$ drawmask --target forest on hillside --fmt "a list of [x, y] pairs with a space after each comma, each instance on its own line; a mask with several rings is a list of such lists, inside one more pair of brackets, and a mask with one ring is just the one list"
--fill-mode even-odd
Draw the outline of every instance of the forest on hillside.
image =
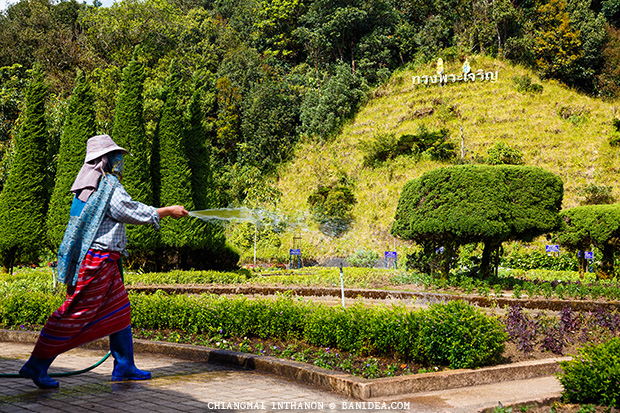
[[289, 157], [298, 139], [328, 140], [362, 103], [369, 88], [386, 80], [394, 69], [414, 61], [433, 59], [464, 60], [471, 53], [485, 53], [533, 67], [543, 78], [555, 78], [570, 86], [596, 96], [615, 97], [620, 93], [620, 0], [550, 0], [546, 1], [472, 0], [372, 0], [325, 1], [321, 0], [147, 0], [143, 1], [123, 0], [108, 8], [88, 5], [75, 1], [25, 0], [13, 2], [0, 16], [0, 189], [5, 181], [11, 161], [11, 137], [23, 106], [25, 84], [34, 65], [39, 64], [51, 85], [47, 112], [51, 152], [57, 150], [66, 103], [79, 69], [88, 74], [95, 93], [97, 132], [110, 133], [122, 69], [127, 65], [136, 46], [140, 46], [139, 60], [147, 67], [144, 95], [147, 135], [152, 138], [161, 109], [164, 84], [170, 70], [177, 71], [182, 80], [178, 94], [185, 105], [197, 84], [204, 92], [205, 145], [210, 146], [220, 205], [242, 204], [249, 194], [270, 191], [256, 188], [278, 165]]
[[[113, 134], [124, 70], [138, 62], [144, 70], [142, 102], [146, 144], [159, 145], [162, 121], [172, 92], [180, 112], [195, 104], [195, 92], [200, 91], [201, 145], [208, 159], [210, 195], [208, 206], [274, 206], [281, 195], [273, 183], [278, 165], [290, 159], [299, 141], [328, 142], [363, 104], [370, 90], [388, 79], [395, 69], [441, 57], [448, 62], [463, 62], [472, 54], [484, 54], [533, 68], [543, 79], [555, 79], [575, 89], [599, 98], [614, 99], [620, 95], [620, 0], [459, 0], [356, 0], [336, 1], [314, 0], [143, 0], [123, 0], [108, 8], [69, 0], [14, 0], [0, 15], [0, 192], [5, 187], [14, 158], [16, 137], [23, 125], [27, 86], [34, 73], [42, 73], [47, 86], [45, 104], [47, 183], [56, 176], [63, 129], [70, 111], [70, 97], [83, 73], [93, 95], [94, 113], [93, 133]], [[149, 159], [151, 166], [161, 159]], [[345, 192], [336, 195], [346, 198]]]

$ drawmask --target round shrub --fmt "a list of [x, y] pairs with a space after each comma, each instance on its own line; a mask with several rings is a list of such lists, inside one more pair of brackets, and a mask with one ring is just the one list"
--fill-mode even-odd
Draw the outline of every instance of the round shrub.
[[596, 404], [620, 408], [620, 338], [616, 337], [600, 345], [589, 345], [579, 350], [578, 355], [571, 360], [559, 362], [563, 372], [559, 376], [560, 382], [564, 388], [563, 399], [567, 403]]
[[454, 301], [446, 304], [435, 304], [430, 306], [428, 310], [420, 311], [418, 319], [418, 343], [415, 349], [417, 353], [411, 358], [433, 365], [448, 365], [452, 368], [472, 368], [499, 363], [507, 336], [500, 322], [495, 318], [487, 316], [479, 310], [462, 301]]

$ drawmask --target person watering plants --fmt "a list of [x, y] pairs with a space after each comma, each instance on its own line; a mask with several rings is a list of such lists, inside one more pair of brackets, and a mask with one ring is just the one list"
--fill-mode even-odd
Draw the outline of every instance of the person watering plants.
[[125, 224], [151, 224], [159, 227], [160, 218], [168, 216], [176, 219], [187, 216], [189, 211], [179, 205], [157, 208], [133, 201], [120, 182], [123, 171], [123, 156], [130, 152], [120, 147], [107, 135], [99, 135], [88, 139], [85, 161], [71, 189], [75, 196], [71, 206], [70, 219], [58, 252], [58, 280], [68, 285], [66, 301], [50, 316], [41, 333], [29, 359], [20, 370], [19, 375], [31, 379], [39, 388], [55, 388], [60, 384], [48, 375], [48, 369], [56, 356], [75, 347], [108, 335], [110, 342], [110, 351], [114, 358], [113, 381], [150, 379], [151, 375], [148, 371], [139, 370], [134, 363], [132, 336], [130, 321], [130, 304], [121, 276], [119, 265], [121, 254], [126, 254], [127, 239], [125, 233]]

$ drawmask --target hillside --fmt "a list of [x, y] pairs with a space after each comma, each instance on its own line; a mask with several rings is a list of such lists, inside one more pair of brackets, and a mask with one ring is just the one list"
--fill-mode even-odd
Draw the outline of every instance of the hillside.
[[[374, 169], [362, 166], [363, 155], [358, 144], [378, 133], [415, 134], [421, 124], [431, 129], [448, 128], [452, 139], [459, 149], [463, 127], [465, 158], [485, 157], [492, 144], [502, 141], [522, 151], [526, 164], [538, 166], [562, 176], [565, 187], [563, 209], [578, 205], [580, 188], [589, 183], [612, 186], [614, 198], [620, 199], [620, 189], [616, 181], [616, 173], [620, 168], [620, 150], [609, 145], [612, 117], [620, 115], [617, 102], [611, 103], [584, 96], [553, 81], [542, 81], [532, 72], [504, 61], [474, 55], [469, 61], [473, 73], [480, 69], [499, 73], [496, 81], [419, 85], [413, 88], [412, 76], [433, 74], [437, 68], [434, 63], [405, 69], [395, 73], [388, 82], [373, 92], [373, 96], [335, 139], [325, 144], [313, 143], [300, 144], [293, 160], [280, 169], [278, 185], [283, 194], [280, 208], [289, 215], [298, 216], [308, 212], [307, 196], [320, 184], [327, 184], [345, 174], [354, 184], [354, 191], [357, 201], [353, 211], [355, 221], [350, 230], [338, 238], [326, 237], [306, 218], [306, 226], [284, 235], [282, 248], [286, 255], [293, 244], [293, 236], [301, 236], [301, 248], [313, 256], [346, 256], [361, 248], [373, 249], [378, 252], [396, 249], [401, 255], [411, 248], [410, 244], [394, 239], [389, 233], [400, 192], [405, 182], [446, 163], [400, 157], [389, 163]], [[543, 84], [543, 93], [519, 93], [512, 78], [526, 75], [534, 82]], [[445, 74], [461, 73], [461, 62], [445, 63]]]

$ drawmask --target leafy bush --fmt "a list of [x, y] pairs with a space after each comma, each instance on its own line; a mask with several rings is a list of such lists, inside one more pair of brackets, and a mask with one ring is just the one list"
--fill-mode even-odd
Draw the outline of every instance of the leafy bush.
[[295, 301], [291, 298], [281, 296], [275, 300], [265, 299], [249, 300], [244, 297], [231, 298], [211, 296], [191, 297], [166, 295], [159, 293], [151, 296], [132, 293], [133, 317], [132, 321], [136, 328], [170, 328], [197, 333], [215, 331], [225, 336], [252, 336], [278, 338], [302, 338], [310, 344], [331, 347], [360, 354], [398, 354], [405, 358], [428, 364], [446, 364], [453, 368], [472, 368], [497, 362], [502, 352], [506, 336], [497, 320], [462, 302], [432, 305], [428, 310], [409, 312], [402, 308], [369, 308], [359, 304], [347, 308], [333, 307]]
[[501, 266], [516, 269], [530, 270], [535, 269], [541, 269], [559, 271], [577, 271], [579, 263], [576, 254], [571, 254], [549, 255], [546, 253], [538, 251], [533, 251], [524, 253], [514, 252], [507, 256], [502, 257]]
[[432, 364], [448, 365], [452, 368], [468, 368], [493, 364], [499, 362], [507, 336], [497, 319], [488, 317], [473, 307], [461, 301], [454, 301], [443, 305], [431, 305], [428, 310], [420, 312], [418, 341], [416, 348], [418, 353], [412, 358]]
[[496, 254], [503, 241], [519, 239], [530, 240], [539, 235], [555, 230], [560, 224], [559, 215], [563, 194], [563, 185], [560, 177], [539, 168], [509, 165], [492, 166], [486, 165], [464, 165], [440, 168], [432, 170], [405, 184], [400, 197], [391, 231], [392, 235], [411, 240], [433, 251], [437, 247], [445, 247], [442, 273], [444, 277], [448, 276], [451, 260], [458, 251], [458, 246], [475, 243], [485, 243], [479, 272], [484, 276], [490, 275], [491, 256]]
[[350, 187], [344, 183], [338, 183], [331, 186], [320, 186], [309, 196], [308, 201], [313, 218], [319, 225], [322, 232], [331, 236], [338, 236], [347, 231], [352, 219], [351, 212], [353, 205], [357, 202], [353, 193]]
[[520, 165], [524, 164], [523, 154], [520, 150], [509, 145], [503, 142], [499, 142], [489, 148], [487, 157], [485, 159], [485, 163], [491, 165]]
[[455, 144], [449, 141], [449, 130], [444, 128], [438, 130], [432, 131], [421, 125], [416, 134], [404, 134], [397, 138], [395, 134], [386, 133], [374, 135], [369, 141], [363, 141], [360, 145], [361, 149], [364, 154], [363, 162], [364, 166], [371, 167], [402, 155], [425, 155], [434, 160], [448, 160], [454, 157], [456, 152], [456, 148]]
[[585, 185], [578, 190], [579, 195], [583, 197], [580, 201], [580, 205], [589, 205], [608, 204], [612, 204], [616, 201], [612, 194], [612, 187], [604, 185], [598, 185], [594, 183], [590, 183]]
[[579, 350], [578, 355], [571, 360], [559, 362], [563, 371], [559, 376], [559, 381], [564, 386], [563, 398], [565, 402], [582, 404], [591, 403], [613, 407], [620, 408], [620, 337], [614, 337], [606, 343], [595, 345], [589, 345]]
[[543, 87], [541, 84], [533, 83], [531, 77], [527, 75], [522, 76], [514, 76], [512, 79], [514, 85], [517, 91], [521, 93], [543, 93]]
[[354, 267], [366, 267], [370, 268], [375, 266], [375, 264], [379, 261], [380, 257], [379, 253], [375, 251], [369, 250], [363, 248], [358, 250], [347, 258], [347, 262]]

